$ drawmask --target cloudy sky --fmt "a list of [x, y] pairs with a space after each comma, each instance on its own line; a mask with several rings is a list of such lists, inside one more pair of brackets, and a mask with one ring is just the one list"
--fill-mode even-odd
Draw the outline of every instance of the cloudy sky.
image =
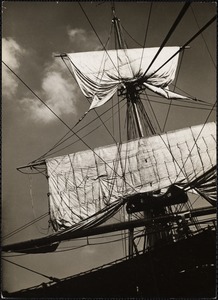
[[[68, 2], [42, 2], [33, 1], [21, 2], [17, 1], [11, 2], [4, 1], [2, 10], [3, 18], [2, 43], [2, 60], [66, 123], [71, 127], [82, 116], [89, 106], [88, 102], [81, 93], [70, 73], [60, 58], [55, 57], [55, 53], [62, 53], [97, 50], [101, 49], [100, 43], [78, 3]], [[2, 105], [3, 127], [3, 236], [11, 232], [46, 212], [48, 208], [47, 197], [47, 186], [44, 178], [40, 175], [32, 176], [22, 174], [15, 169], [19, 166], [24, 165], [39, 157], [49, 149], [67, 132], [67, 128], [46, 108], [8, 68], [2, 65], [2, 88], [3, 100]], [[197, 98], [213, 104], [216, 96], [215, 84], [216, 72], [214, 63], [216, 50], [216, 27], [214, 22], [206, 31], [190, 44], [191, 48], [185, 52], [177, 83], [178, 88]], [[60, 277], [68, 276], [123, 256], [122, 244], [112, 244], [92, 246], [80, 250], [48, 255], [30, 255], [11, 257], [10, 260], [17, 263], [49, 276]], [[136, 43], [143, 44], [150, 3], [127, 3], [116, 3], [116, 12], [129, 36], [125, 35], [127, 43], [130, 48], [140, 46]], [[181, 46], [216, 14], [216, 6], [212, 3], [193, 3], [169, 41], [167, 45], [176, 46]], [[160, 45], [182, 7], [182, 3], [153, 3], [146, 45], [150, 47], [156, 47]], [[111, 4], [105, 2], [101, 3], [89, 2], [82, 5], [102, 42], [106, 42], [110, 31], [111, 21]], [[3, 263], [4, 290], [13, 291], [41, 283], [44, 278], [8, 263]], [[202, 110], [173, 107], [166, 128], [168, 130], [176, 129], [191, 125], [203, 123], [207, 118], [209, 111]], [[44, 220], [37, 226], [35, 225], [5, 240], [6, 244], [46, 235], [48, 220]], [[86, 137], [86, 142], [92, 147], [113, 142], [106, 135], [103, 130]], [[157, 116], [162, 124], [167, 111], [164, 106], [154, 105]], [[83, 149], [84, 144], [75, 144], [70, 148], [71, 152]], [[212, 113], [207, 121], [215, 121], [215, 113]], [[94, 112], [87, 117], [87, 122], [96, 116]], [[62, 150], [58, 155], [67, 153]]]

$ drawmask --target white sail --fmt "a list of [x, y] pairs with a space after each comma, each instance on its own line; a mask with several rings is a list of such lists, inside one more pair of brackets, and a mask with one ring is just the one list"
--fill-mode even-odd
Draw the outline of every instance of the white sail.
[[[167, 92], [169, 86], [174, 79], [178, 62], [179, 54], [177, 54], [171, 59], [172, 56], [179, 51], [179, 47], [164, 47], [161, 51], [150, 67], [148, 68], [156, 54], [159, 48], [142, 48], [134, 49], [99, 51], [75, 53], [68, 54], [74, 74], [82, 92], [87, 97], [92, 99], [92, 103], [90, 109], [100, 106], [107, 102], [116, 92], [120, 84], [124, 85], [129, 82], [138, 82], [139, 85], [145, 84], [146, 88], [153, 89], [155, 93], [168, 98], [187, 98], [175, 93]], [[169, 58], [170, 60], [166, 63]]]
[[[151, 192], [168, 187], [176, 183], [192, 187], [193, 183], [196, 179], [201, 178], [197, 183], [197, 188], [206, 195], [208, 187], [204, 190], [204, 183], [208, 179], [202, 180], [204, 174], [212, 169], [216, 164], [216, 128], [215, 123], [206, 123], [208, 124], [196, 126], [146, 138], [139, 139], [120, 144], [75, 153], [46, 160], [48, 175], [50, 198], [50, 208], [51, 218], [55, 228], [69, 227], [89, 218], [120, 200], [125, 196], [145, 192]], [[216, 185], [215, 178], [212, 182], [214, 188]], [[212, 181], [210, 175], [208, 180]]]

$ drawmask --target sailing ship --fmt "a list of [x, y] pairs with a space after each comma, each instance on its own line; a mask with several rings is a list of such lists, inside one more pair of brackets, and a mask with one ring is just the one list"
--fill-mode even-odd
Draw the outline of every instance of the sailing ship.
[[[75, 127], [86, 120], [87, 115], [93, 110], [114, 140], [113, 144], [92, 148], [83, 140], [86, 150], [58, 156], [42, 156], [29, 164], [18, 168], [19, 171], [30, 169], [44, 174], [48, 183], [49, 218], [54, 232], [45, 237], [3, 245], [2, 250], [6, 253], [21, 253], [31, 255], [56, 252], [64, 241], [86, 238], [89, 247], [89, 237], [121, 232], [124, 240], [128, 243], [128, 253], [121, 259], [85, 272], [60, 279], [49, 277], [47, 282], [36, 286], [11, 293], [4, 292], [4, 296], [11, 297], [148, 297], [215, 297], [215, 243], [216, 221], [216, 124], [206, 120], [201, 124], [164, 132], [156, 119], [150, 100], [158, 96], [169, 104], [169, 110], [174, 100], [181, 102], [209, 108], [209, 114], [215, 107], [203, 101], [171, 87], [177, 78], [178, 66], [181, 61], [181, 54], [188, 51], [192, 41], [211, 25], [216, 20], [216, 16], [203, 25], [194, 36], [189, 39], [181, 46], [166, 46], [171, 35], [189, 8], [190, 3], [186, 1], [162, 44], [158, 47], [128, 48], [125, 38], [121, 21], [117, 16], [113, 2], [112, 5], [112, 27], [114, 31], [116, 49], [110, 49], [102, 44], [102, 50], [63, 54], [58, 54], [72, 73], [82, 93], [90, 102], [89, 110], [83, 114], [74, 127], [68, 127], [68, 134], [82, 139]], [[110, 105], [113, 118], [118, 117], [114, 127], [119, 133], [118, 139], [110, 132], [98, 110], [106, 105]], [[121, 123], [124, 119], [124, 114], [121, 108], [122, 103], [126, 104], [125, 119], [125, 133], [121, 133]], [[54, 146], [59, 147], [64, 139], [68, 140], [67, 135]], [[205, 203], [195, 208], [195, 202]]]

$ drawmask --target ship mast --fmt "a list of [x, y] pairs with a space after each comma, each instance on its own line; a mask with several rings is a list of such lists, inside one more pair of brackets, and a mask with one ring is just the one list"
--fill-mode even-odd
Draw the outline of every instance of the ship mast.
[[[142, 102], [140, 98], [140, 93], [145, 87], [140, 86], [140, 82], [136, 81], [134, 82], [125, 82], [125, 90], [122, 86], [118, 91], [118, 95], [123, 95], [127, 98], [127, 140], [135, 138], [144, 138], [144, 128], [146, 135], [152, 135], [156, 134], [156, 132]], [[115, 11], [115, 6], [112, 7], [113, 17], [112, 21], [114, 25], [115, 34], [115, 38], [119, 49], [123, 49], [124, 51], [128, 48], [123, 37], [119, 19], [117, 17]], [[160, 239], [159, 235], [155, 231], [155, 225], [146, 228], [146, 232], [144, 238], [146, 240], [149, 247], [153, 247], [155, 243]], [[134, 241], [134, 228], [129, 228], [128, 246], [129, 250], [129, 258], [133, 257]], [[144, 220], [148, 220], [157, 216], [154, 210], [149, 209], [143, 210]], [[130, 120], [132, 120], [133, 127], [128, 126]], [[160, 212], [164, 215], [166, 214], [165, 209]], [[165, 232], [165, 235], [168, 236], [168, 232]], [[128, 214], [130, 222], [130, 214]], [[144, 249], [145, 247], [145, 241], [144, 243]]]
[[[127, 120], [129, 120], [131, 116], [134, 119], [135, 123], [135, 130], [137, 133], [137, 137], [140, 138], [144, 137], [143, 129], [141, 120], [139, 114], [139, 112], [137, 104], [139, 103], [140, 99], [138, 86], [134, 83], [126, 83], [125, 87], [126, 87], [125, 91], [124, 91], [127, 101]], [[113, 17], [112, 21], [114, 25], [115, 34], [115, 38], [117, 42], [118, 46], [119, 49], [123, 49], [123, 50], [127, 49], [127, 46], [123, 38], [123, 37], [120, 24], [120, 19], [117, 18], [115, 11], [115, 7], [113, 5], [112, 9]], [[128, 246], [129, 254], [129, 258], [133, 257], [134, 239], [134, 228], [129, 228]], [[132, 132], [132, 128], [130, 129], [128, 125], [127, 128], [127, 140], [129, 140], [133, 137]], [[150, 217], [150, 213], [148, 212], [144, 212], [144, 216], [146, 219]], [[153, 135], [155, 132], [152, 126], [149, 126], [150, 131]], [[122, 88], [117, 92], [121, 95], [123, 94]], [[151, 124], [150, 119], [147, 125]], [[130, 221], [130, 213], [129, 216], [129, 220], [127, 221]], [[147, 115], [147, 119], [149, 119], [148, 117]], [[132, 106], [132, 111], [131, 109]]]
[[[134, 117], [136, 124], [137, 131], [138, 135], [138, 137], [142, 138], [144, 136], [141, 121], [139, 115], [137, 104], [137, 100], [139, 99], [139, 96], [137, 91], [134, 85], [130, 84], [129, 84], [127, 85], [126, 86], [126, 91], [127, 105], [132, 104]], [[127, 49], [127, 46], [123, 38], [123, 37], [120, 25], [120, 21], [117, 17], [115, 13], [115, 7], [112, 7], [113, 17], [112, 21], [114, 25], [118, 46], [119, 49]], [[129, 134], [130, 136], [129, 132], [127, 134], [129, 140]], [[127, 112], [129, 111], [127, 108]]]

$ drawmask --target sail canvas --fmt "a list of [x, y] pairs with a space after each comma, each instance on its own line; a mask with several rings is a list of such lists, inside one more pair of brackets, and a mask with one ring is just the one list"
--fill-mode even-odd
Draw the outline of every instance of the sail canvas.
[[48, 172], [50, 207], [51, 219], [57, 229], [74, 225], [97, 213], [106, 207], [110, 208], [111, 204], [120, 199], [121, 202], [125, 196], [145, 192], [152, 192], [166, 188], [173, 184], [188, 184], [196, 179], [215, 166], [216, 162], [216, 128], [215, 123], [208, 123], [205, 125], [200, 125], [146, 138], [129, 141], [125, 143], [102, 147], [92, 150], [83, 151], [46, 160]]
[[159, 49], [160, 48], [152, 48], [124, 49], [114, 50], [72, 53], [68, 54], [75, 77], [79, 85], [81, 90], [85, 96], [92, 99], [92, 103], [90, 109], [100, 106], [107, 102], [116, 92], [118, 89], [119, 85], [125, 86], [126, 83], [135, 82], [139, 82], [156, 93], [167, 98], [187, 98], [183, 96], [169, 91], [167, 90], [170, 84], [174, 79], [177, 67], [179, 55], [179, 47], [164, 47], [149, 69], [149, 66]]

